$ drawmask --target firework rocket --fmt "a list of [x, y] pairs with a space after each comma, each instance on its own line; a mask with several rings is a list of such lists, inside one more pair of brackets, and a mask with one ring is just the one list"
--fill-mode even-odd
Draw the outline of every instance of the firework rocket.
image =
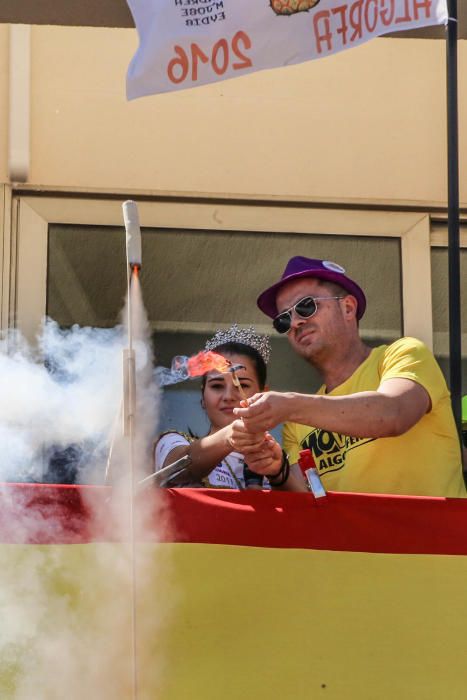
[[131, 200], [127, 200], [122, 204], [124, 222], [126, 231], [126, 240], [127, 262], [131, 269], [140, 269], [142, 262], [142, 253], [141, 234], [138, 211], [136, 203]]

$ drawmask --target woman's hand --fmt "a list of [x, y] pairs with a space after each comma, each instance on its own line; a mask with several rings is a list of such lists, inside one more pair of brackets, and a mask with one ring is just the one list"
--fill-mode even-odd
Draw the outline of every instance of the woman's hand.
[[233, 448], [245, 456], [245, 461], [250, 469], [255, 472], [267, 476], [277, 475], [280, 471], [282, 460], [282, 450], [280, 444], [268, 433], [252, 433], [247, 430], [244, 421], [236, 419], [231, 425], [231, 436], [229, 441]]
[[243, 454], [261, 448], [264, 444], [266, 440], [266, 436], [264, 432], [253, 433], [246, 429], [244, 421], [240, 419], [235, 419], [230, 425], [230, 431], [229, 442], [233, 449]]

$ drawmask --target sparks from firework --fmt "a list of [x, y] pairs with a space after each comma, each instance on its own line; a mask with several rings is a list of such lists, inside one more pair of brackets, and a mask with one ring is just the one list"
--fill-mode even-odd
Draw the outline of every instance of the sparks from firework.
[[216, 370], [222, 373], [228, 372], [231, 366], [231, 362], [221, 355], [212, 351], [201, 351], [198, 354], [187, 359], [187, 365], [188, 375], [191, 377], [201, 376], [208, 372]]
[[232, 377], [232, 381], [243, 399], [248, 400], [242, 387], [237, 372], [241, 369], [245, 368], [241, 365], [232, 365], [232, 362], [221, 355], [212, 351], [203, 351], [188, 359], [187, 365], [189, 376], [192, 377], [203, 375], [207, 372], [216, 370], [222, 374], [226, 373], [230, 373]]
[[[232, 365], [232, 362], [224, 357], [212, 351], [205, 351], [199, 353], [193, 357], [188, 359], [188, 369], [190, 376], [198, 376], [207, 372], [215, 370], [219, 371], [221, 374], [230, 373], [232, 377], [232, 381], [243, 399], [247, 401], [247, 397], [240, 382], [237, 372], [241, 369], [246, 369], [242, 364]], [[192, 374], [190, 368], [191, 364], [195, 368], [196, 374]]]
[[[240, 382], [237, 372], [241, 369], [245, 369], [243, 365], [232, 365], [231, 361], [212, 351], [205, 351], [199, 353], [193, 357], [188, 359], [188, 364], [190, 376], [199, 376], [199, 374], [204, 374], [209, 371], [218, 370], [221, 374], [230, 373], [232, 377], [232, 382], [237, 389], [242, 399], [247, 401], [247, 397]], [[196, 374], [191, 374], [190, 367], [190, 362], [196, 369]]]
[[190, 379], [202, 376], [208, 372], [217, 371], [222, 374], [230, 372], [233, 373], [244, 366], [238, 365], [232, 366], [232, 362], [219, 354], [212, 351], [202, 351], [192, 357], [182, 356], [177, 356], [173, 358], [170, 369], [163, 367], [157, 367], [155, 372], [157, 380], [160, 386], [165, 386], [175, 384]]

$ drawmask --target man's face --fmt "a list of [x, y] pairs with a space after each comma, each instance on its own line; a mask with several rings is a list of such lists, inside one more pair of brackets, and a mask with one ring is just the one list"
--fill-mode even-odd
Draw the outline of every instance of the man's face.
[[[299, 355], [312, 362], [319, 362], [320, 358], [324, 358], [345, 340], [349, 331], [349, 327], [345, 320], [342, 304], [345, 300], [328, 299], [317, 301], [317, 311], [311, 318], [301, 318], [293, 310], [291, 327], [288, 336], [290, 344]], [[278, 313], [288, 310], [300, 300], [306, 296], [321, 297], [329, 297], [338, 295], [324, 283], [312, 278], [304, 278], [291, 281], [282, 287], [277, 294], [276, 301]]]

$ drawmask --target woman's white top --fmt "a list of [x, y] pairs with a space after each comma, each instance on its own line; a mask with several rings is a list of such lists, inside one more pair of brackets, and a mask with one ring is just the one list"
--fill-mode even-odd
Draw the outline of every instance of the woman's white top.
[[[237, 452], [231, 452], [205, 477], [204, 482], [196, 481], [188, 483], [186, 480], [178, 485], [186, 487], [198, 487], [205, 486], [217, 488], [236, 489], [245, 488], [245, 483], [243, 475], [243, 470], [244, 466], [243, 455]], [[155, 470], [158, 471], [162, 468], [167, 457], [174, 448], [182, 446], [186, 446], [190, 444], [189, 440], [182, 434], [175, 432], [170, 432], [163, 435], [157, 443], [155, 450]]]

